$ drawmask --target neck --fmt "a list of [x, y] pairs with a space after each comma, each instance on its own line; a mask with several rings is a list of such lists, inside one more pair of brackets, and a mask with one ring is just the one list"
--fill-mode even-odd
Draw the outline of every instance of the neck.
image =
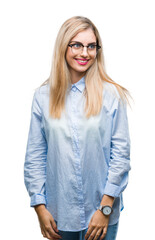
[[81, 74], [79, 71], [79, 73], [71, 71], [70, 70], [71, 76], [71, 80], [72, 84], [76, 83], [77, 82], [84, 76], [85, 76], [85, 72], [81, 72]]

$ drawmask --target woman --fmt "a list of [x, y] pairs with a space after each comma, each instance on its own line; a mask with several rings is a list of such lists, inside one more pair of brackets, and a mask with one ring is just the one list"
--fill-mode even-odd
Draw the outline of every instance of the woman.
[[77, 240], [90, 239], [101, 239], [112, 240], [116, 239], [120, 213], [123, 208], [122, 193], [126, 187], [128, 182], [128, 173], [130, 169], [130, 141], [128, 127], [127, 113], [126, 109], [128, 100], [129, 92], [124, 88], [112, 80], [105, 72], [102, 49], [102, 43], [97, 29], [93, 23], [87, 18], [78, 16], [68, 19], [62, 26], [58, 34], [55, 45], [51, 73], [49, 79], [45, 82], [35, 91], [32, 104], [31, 115], [31, 120], [24, 166], [24, 174], [25, 184], [31, 199], [31, 207], [34, 207], [38, 217], [42, 234], [45, 237], [49, 239]]

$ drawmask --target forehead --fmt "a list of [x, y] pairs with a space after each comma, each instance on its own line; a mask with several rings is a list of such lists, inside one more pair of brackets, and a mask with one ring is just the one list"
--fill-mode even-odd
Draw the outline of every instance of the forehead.
[[96, 42], [96, 37], [92, 29], [90, 28], [87, 29], [80, 32], [74, 37], [70, 40], [72, 41], [76, 41], [80, 42], [84, 44], [86, 44], [90, 42]]

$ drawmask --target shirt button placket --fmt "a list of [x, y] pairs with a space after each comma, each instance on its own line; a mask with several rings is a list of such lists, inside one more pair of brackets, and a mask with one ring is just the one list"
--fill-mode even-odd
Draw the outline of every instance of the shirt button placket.
[[77, 179], [78, 189], [77, 191], [78, 195], [80, 211], [80, 213], [81, 227], [85, 227], [85, 219], [84, 202], [83, 191], [82, 176], [80, 160], [80, 153], [79, 142], [77, 126], [77, 117], [76, 119], [77, 111], [77, 104], [76, 99], [77, 101], [76, 95], [78, 94], [75, 86], [73, 86], [72, 91], [73, 89], [72, 96], [72, 112], [73, 112], [71, 121], [73, 133], [73, 145], [75, 160], [75, 166]]

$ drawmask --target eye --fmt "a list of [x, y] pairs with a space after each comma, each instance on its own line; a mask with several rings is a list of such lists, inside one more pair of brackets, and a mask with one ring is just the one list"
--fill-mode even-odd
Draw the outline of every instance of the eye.
[[73, 47], [77, 49], [81, 48], [82, 45], [80, 43], [76, 43], [71, 45], [73, 46]]
[[94, 44], [90, 44], [88, 47], [88, 49], [92, 50], [96, 48], [96, 45]]

